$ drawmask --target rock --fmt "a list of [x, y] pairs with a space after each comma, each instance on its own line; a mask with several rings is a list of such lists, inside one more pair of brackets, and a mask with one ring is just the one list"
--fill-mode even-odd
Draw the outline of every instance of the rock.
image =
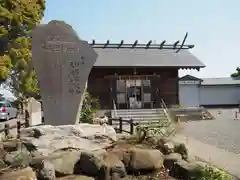
[[94, 178], [92, 177], [90, 177], [82, 175], [69, 175], [71, 176], [67, 176], [59, 178], [57, 179], [59, 180], [94, 180]]
[[157, 145], [158, 141], [157, 137], [147, 137], [146, 140], [147, 142], [153, 145]]
[[0, 176], [0, 180], [37, 180], [37, 178], [35, 172], [31, 169], [33, 168], [28, 167], [23, 169], [18, 169], [14, 171], [8, 171], [4, 173], [1, 175]]
[[164, 167], [168, 169], [169, 170], [169, 174], [173, 176], [174, 176], [174, 172], [175, 174], [174, 170], [175, 166], [174, 168], [176, 162], [180, 160], [182, 160], [182, 156], [180, 154], [176, 153], [172, 153], [168, 155], [165, 155], [164, 162]]
[[47, 156], [43, 156], [35, 157], [30, 165], [36, 169], [43, 169], [39, 165], [46, 161], [48, 161], [52, 163], [55, 170], [56, 176], [59, 177], [76, 174], [79, 174], [96, 175], [101, 167], [103, 163], [103, 156], [104, 156], [106, 152], [105, 150], [101, 150], [94, 152], [82, 152], [78, 150], [74, 150], [68, 149], [70, 150], [63, 150], [57, 151]]
[[93, 177], [97, 176], [103, 164], [103, 158], [105, 153], [102, 154], [98, 152], [97, 153], [91, 152], [82, 152], [81, 155], [80, 160], [76, 163], [74, 171], [75, 174], [84, 174], [89, 176], [93, 176]]
[[109, 147], [117, 140], [116, 133], [112, 126], [105, 125], [103, 126], [94, 124], [90, 124], [82, 123], [84, 124], [72, 125], [53, 126], [47, 125], [30, 127], [21, 130], [21, 139], [24, 144], [28, 149], [30, 151], [38, 151], [46, 155], [53, 153], [57, 150], [64, 149], [68, 149], [72, 148], [90, 152]]
[[3, 146], [4, 150], [8, 152], [17, 151], [19, 147], [19, 142], [15, 140], [13, 141], [9, 141], [3, 142]]
[[122, 161], [125, 166], [128, 166], [130, 162], [131, 155], [129, 151], [126, 149], [113, 149], [111, 152], [118, 157], [118, 159]]
[[0, 170], [7, 167], [7, 166], [4, 161], [5, 160], [0, 159]]
[[1, 159], [4, 158], [4, 157], [7, 153], [2, 146], [1, 148], [0, 146], [0, 157]]
[[108, 167], [109, 168], [111, 173], [115, 173], [119, 174], [121, 178], [125, 177], [126, 175], [126, 171], [125, 167], [123, 163], [116, 155], [112, 153], [108, 153], [104, 158], [104, 166]]
[[76, 164], [78, 164], [78, 160], [79, 161], [81, 156], [81, 152], [73, 151], [72, 152], [68, 151], [60, 151], [58, 152], [53, 154], [52, 156], [59, 156], [52, 160], [52, 162], [54, 166], [55, 170], [57, 176], [61, 176], [70, 175], [74, 174], [75, 169], [78, 168]]
[[47, 160], [42, 161], [38, 166], [37, 169], [37, 176], [38, 180], [55, 180], [56, 178], [55, 173], [55, 169], [53, 163]]
[[31, 157], [35, 158], [39, 158], [40, 156], [40, 158], [44, 156], [42, 152], [36, 151], [31, 151], [30, 154]]
[[143, 171], [159, 169], [163, 167], [164, 156], [163, 155], [159, 150], [155, 149], [140, 149], [132, 148], [134, 149], [130, 149], [129, 154], [130, 152], [130, 161], [128, 166], [127, 169], [134, 172], [143, 170]]
[[122, 177], [117, 173], [113, 173], [111, 177], [111, 180], [122, 180]]
[[195, 165], [201, 168], [204, 168], [208, 166], [209, 166], [209, 164], [205, 162], [199, 161], [194, 161], [192, 162], [191, 163], [197, 164]]
[[174, 148], [174, 152], [177, 153], [181, 154], [183, 159], [186, 160], [188, 159], [188, 150], [185, 144], [183, 143], [181, 143], [175, 142], [174, 145], [175, 143]]
[[174, 148], [175, 146], [174, 142], [171, 141], [167, 139], [163, 139], [163, 138], [159, 140], [157, 144], [157, 149], [159, 149], [162, 153], [166, 155], [166, 154], [170, 154], [170, 153], [174, 152]]
[[166, 149], [166, 154], [169, 154], [174, 152], [174, 148], [175, 146], [173, 142], [171, 141], [167, 142], [164, 144], [165, 151]]
[[171, 139], [167, 137], [162, 137], [159, 141], [159, 143], [164, 144], [170, 141], [171, 141]]
[[9, 165], [11, 165], [11, 167], [25, 167], [29, 166], [30, 163], [32, 159], [28, 151], [24, 150], [17, 150], [19, 151], [14, 151], [6, 154], [4, 158], [4, 162]]
[[117, 178], [120, 179], [126, 176], [126, 170], [124, 165], [122, 161], [113, 153], [109, 153], [105, 155], [103, 159], [103, 165], [100, 170], [98, 177], [98, 178], [102, 180], [115, 179], [117, 180]]
[[174, 172], [175, 170], [174, 174], [176, 178], [185, 179], [189, 179], [193, 176], [195, 171], [196, 171], [196, 168], [201, 168], [201, 165], [199, 163], [195, 162], [190, 162], [190, 163], [184, 160], [179, 160], [175, 163]]

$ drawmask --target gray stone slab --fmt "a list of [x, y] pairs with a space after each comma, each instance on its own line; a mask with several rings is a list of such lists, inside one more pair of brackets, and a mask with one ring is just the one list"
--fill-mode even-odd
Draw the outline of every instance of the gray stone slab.
[[46, 124], [55, 125], [60, 125], [73, 124], [77, 122], [81, 109], [81, 105], [83, 100], [83, 96], [90, 71], [95, 63], [97, 58], [97, 54], [87, 42], [79, 39], [77, 35], [71, 26], [61, 21], [52, 21], [46, 25], [41, 25], [36, 27], [33, 32], [32, 47], [32, 53], [33, 65], [38, 77], [40, 85], [40, 92], [42, 97], [44, 116], [44, 120]]

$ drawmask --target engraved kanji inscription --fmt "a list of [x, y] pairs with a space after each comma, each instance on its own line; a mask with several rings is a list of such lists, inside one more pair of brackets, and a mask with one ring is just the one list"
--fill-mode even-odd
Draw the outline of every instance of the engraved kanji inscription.
[[79, 94], [81, 93], [80, 84], [80, 62], [76, 61], [70, 61], [70, 68], [68, 76], [69, 88], [69, 92], [72, 94]]

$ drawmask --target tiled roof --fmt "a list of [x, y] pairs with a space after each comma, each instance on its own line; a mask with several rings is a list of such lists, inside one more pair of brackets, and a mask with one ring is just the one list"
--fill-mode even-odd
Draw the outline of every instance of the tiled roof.
[[223, 77], [219, 78], [202, 78], [202, 80], [203, 80], [201, 84], [204, 85], [232, 85], [239, 84], [240, 86], [240, 79], [236, 79], [229, 77]]
[[189, 75], [184, 75], [186, 76], [181, 76], [183, 77], [179, 78], [179, 81], [201, 81], [202, 83], [202, 79], [200, 79], [196, 77]]
[[94, 49], [98, 54], [98, 58], [94, 66], [97, 67], [113, 67], [117, 66], [128, 67], [145, 67], [143, 66], [150, 67], [170, 67], [191, 68], [202, 68], [206, 66], [188, 50], [181, 49], [177, 54], [176, 50], [166, 49], [128, 49], [124, 48], [120, 49], [114, 48], [94, 48]]
[[194, 81], [199, 80], [201, 81], [201, 85], [234, 85], [239, 84], [240, 86], [240, 79], [235, 79], [230, 77], [226, 77], [212, 78], [198, 78], [190, 75], [186, 75], [179, 78], [179, 81], [185, 81], [190, 80]]

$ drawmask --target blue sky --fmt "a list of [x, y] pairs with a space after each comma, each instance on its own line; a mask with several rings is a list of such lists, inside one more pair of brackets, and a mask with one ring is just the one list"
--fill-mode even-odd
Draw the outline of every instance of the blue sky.
[[53, 19], [62, 20], [72, 25], [74, 29], [78, 32], [80, 38], [90, 41], [94, 38], [99, 41], [105, 41], [109, 39], [113, 41], [118, 42], [123, 39], [127, 42], [133, 42], [137, 39], [141, 42], [145, 43], [150, 40], [155, 40], [159, 44], [162, 40], [166, 40], [171, 43], [177, 40], [181, 40], [186, 32], [189, 32], [187, 43], [196, 45], [192, 51], [197, 57], [205, 63], [207, 67], [199, 71], [180, 71], [180, 76], [188, 73], [200, 77], [220, 77], [229, 76], [240, 64], [240, 47], [238, 43], [240, 42], [240, 0], [203, 0], [199, 1], [187, 0], [99, 0], [73, 0], [69, 1], [57, 0], [47, 0], [47, 8], [45, 12], [45, 16], [43, 22], [46, 23]]
[[154, 40], [158, 43], [166, 39], [169, 43], [182, 39], [185, 33], [189, 33], [187, 43], [196, 45], [192, 51], [199, 59], [205, 63], [207, 67], [199, 71], [181, 71], [180, 75], [188, 73], [200, 77], [220, 77], [227, 76], [234, 71], [240, 63], [239, 45], [240, 37], [240, 0], [203, 0], [199, 1], [185, 0], [120, 0], [72, 0], [68, 2], [60, 0], [47, 0], [47, 8], [43, 22], [46, 23], [54, 19], [63, 20], [72, 25], [74, 29], [78, 32], [80, 38], [91, 41], [93, 38], [99, 41], [105, 41], [108, 39], [117, 42], [123, 39], [128, 42], [132, 42], [137, 39], [141, 42], [145, 43], [149, 40]]
[[99, 41], [105, 41], [109, 39], [113, 41], [118, 42], [123, 39], [127, 42], [132, 42], [137, 39], [141, 42], [145, 43], [149, 40], [156, 40], [157, 43], [166, 40], [171, 43], [177, 40], [181, 40], [187, 31], [189, 34], [187, 43], [196, 45], [192, 51], [199, 59], [205, 63], [207, 67], [199, 71], [181, 71], [180, 75], [188, 73], [200, 77], [220, 77], [229, 76], [240, 64], [239, 44], [240, 40], [240, 0], [203, 0], [199, 1], [187, 0], [122, 0], [73, 0], [69, 1], [57, 0], [47, 0], [47, 7], [43, 22], [46, 23], [53, 19], [62, 20], [72, 25], [82, 39], [91, 41], [93, 38]]

